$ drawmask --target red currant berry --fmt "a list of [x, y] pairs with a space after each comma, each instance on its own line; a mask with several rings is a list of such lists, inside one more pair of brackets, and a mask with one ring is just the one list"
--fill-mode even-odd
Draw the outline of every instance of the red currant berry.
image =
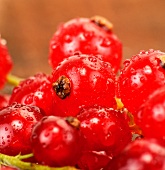
[[129, 144], [128, 145], [116, 158], [112, 160], [106, 168], [103, 169], [105, 170], [144, 170], [148, 169], [153, 170], [163, 170], [165, 166], [165, 149], [158, 141], [143, 139], [139, 139], [141, 140], [136, 140]]
[[10, 104], [14, 102], [16, 102], [27, 105], [33, 105], [37, 106], [41, 108], [45, 111], [46, 115], [48, 115], [52, 114], [52, 105], [53, 97], [54, 93], [52, 88], [52, 84], [49, 78], [49, 76], [43, 73], [37, 73], [37, 74], [26, 79], [20, 82], [20, 84], [14, 88], [9, 102]]
[[7, 75], [11, 70], [13, 65], [10, 54], [9, 54], [6, 44], [5, 40], [4, 40], [0, 38], [0, 89], [3, 88], [4, 84], [5, 84]]
[[33, 150], [34, 155], [36, 159], [39, 163], [51, 166], [74, 166], [77, 162], [80, 156], [81, 156], [82, 144], [83, 144], [81, 134], [78, 128], [79, 126], [79, 121], [76, 119], [71, 117], [67, 118], [58, 117], [54, 116], [46, 116], [38, 122], [34, 127], [32, 133], [31, 139]]
[[135, 120], [138, 125], [142, 130], [144, 137], [154, 138], [159, 139], [165, 140], [165, 130], [164, 132], [165, 126], [165, 87], [162, 87], [158, 89], [150, 95], [148, 100], [143, 104], [141, 108], [137, 114], [137, 119], [135, 119]]
[[126, 108], [127, 108], [135, 117], [140, 107], [147, 99], [150, 94], [156, 89], [160, 87], [165, 85], [165, 70], [164, 66], [165, 60], [165, 53], [164, 53], [160, 51], [148, 50], [150, 51], [142, 51], [138, 54], [134, 56], [133, 55], [131, 59], [125, 61], [124, 63], [124, 67], [122, 70], [118, 80], [119, 85], [117, 86], [119, 87], [118, 92], [118, 96], [122, 101]]
[[76, 55], [70, 57], [66, 59], [53, 71], [52, 76], [53, 88], [56, 94], [54, 98], [54, 114], [58, 114], [61, 116], [75, 116], [78, 114], [82, 107], [86, 107], [94, 105], [99, 105], [103, 106], [112, 107], [115, 105], [115, 76], [113, 72], [110, 64], [101, 60], [97, 57], [92, 55], [87, 55], [82, 54]]
[[0, 110], [0, 153], [3, 153], [9, 155], [13, 155], [30, 153], [32, 151], [31, 148], [30, 137], [32, 128], [36, 122], [40, 120], [42, 118], [42, 114], [41, 110], [37, 107], [33, 106], [29, 106], [23, 105], [17, 103], [13, 103], [13, 104], [6, 107]]
[[122, 45], [120, 41], [117, 36], [113, 33], [112, 28], [112, 24], [104, 18], [103, 17], [95, 16], [97, 17], [89, 18], [75, 18], [61, 25], [55, 33], [52, 38], [50, 43], [50, 47], [49, 62], [53, 68], [56, 68], [59, 62], [61, 62], [63, 59], [72, 55], [77, 51], [79, 51], [84, 54], [92, 54], [96, 55], [101, 54], [104, 61], [106, 61], [110, 62], [115, 72], [119, 69], [122, 58]]
[[84, 136], [85, 140], [85, 146], [84, 150], [97, 151], [104, 151], [107, 155], [112, 157], [116, 155], [130, 142], [131, 142], [132, 135], [129, 127], [124, 117], [120, 111], [117, 111], [111, 108], [99, 107], [93, 107], [89, 108], [83, 109], [77, 117], [81, 123], [80, 128], [81, 131]]
[[111, 157], [107, 155], [104, 151], [87, 151], [83, 152], [83, 153], [78, 163], [79, 168], [81, 168], [83, 170], [100, 170], [104, 167], [110, 162], [111, 158]]

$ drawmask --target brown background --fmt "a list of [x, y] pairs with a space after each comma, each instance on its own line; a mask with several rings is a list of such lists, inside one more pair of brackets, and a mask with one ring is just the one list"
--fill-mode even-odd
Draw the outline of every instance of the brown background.
[[29, 0], [0, 0], [0, 35], [7, 40], [9, 51], [13, 59], [14, 65], [12, 72], [17, 75], [23, 77], [32, 75], [40, 71], [47, 73], [51, 72], [48, 63], [48, 50], [49, 42], [58, 25], [62, 22], [64, 22], [75, 17], [90, 17], [94, 15], [102, 15], [111, 21], [114, 25], [114, 31], [123, 43], [123, 52], [124, 58], [129, 58], [134, 54], [138, 53], [142, 49], [147, 50], [150, 48], [162, 50], [160, 51], [165, 51], [165, 9], [165, 0], [99, 0]]

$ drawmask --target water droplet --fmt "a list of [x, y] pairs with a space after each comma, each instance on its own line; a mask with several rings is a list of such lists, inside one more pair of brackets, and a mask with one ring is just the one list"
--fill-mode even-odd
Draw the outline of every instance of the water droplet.
[[94, 32], [85, 32], [84, 35], [85, 38], [88, 39], [92, 38], [94, 34]]
[[107, 38], [106, 38], [102, 40], [101, 46], [104, 47], [109, 47], [111, 45], [111, 41]]
[[72, 41], [72, 37], [69, 35], [65, 35], [64, 40], [65, 38], [65, 42], [70, 43]]
[[90, 57], [87, 59], [91, 62], [97, 62], [97, 58], [93, 57]]
[[146, 65], [143, 69], [143, 70], [145, 74], [152, 74], [152, 70], [150, 66]]
[[130, 62], [130, 59], [126, 59], [123, 64], [124, 64], [125, 67], [129, 66]]

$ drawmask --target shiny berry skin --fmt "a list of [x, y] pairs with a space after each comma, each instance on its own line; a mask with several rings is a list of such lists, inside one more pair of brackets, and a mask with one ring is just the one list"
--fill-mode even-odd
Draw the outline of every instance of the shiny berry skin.
[[31, 153], [32, 149], [31, 148], [30, 137], [32, 129], [32, 128], [36, 122], [40, 120], [43, 116], [42, 112], [38, 107], [34, 106], [30, 106], [22, 105], [17, 103], [13, 103], [13, 104], [6, 107], [0, 110], [0, 153], [11, 155], [24, 154]]
[[153, 49], [146, 51], [142, 51], [138, 54], [132, 57], [124, 62], [124, 67], [121, 71], [121, 73], [118, 80], [118, 96], [122, 101], [126, 108], [136, 117], [136, 115], [141, 105], [146, 101], [148, 97], [154, 90], [159, 88], [160, 87], [165, 85], [165, 70], [164, 65], [165, 53], [158, 50], [151, 50]]
[[76, 18], [72, 19], [67, 22], [60, 25], [60, 26], [53, 36], [50, 42], [50, 46], [49, 61], [50, 65], [54, 68], [56, 68], [59, 62], [61, 62], [63, 59], [68, 57], [72, 55], [77, 51], [78, 51], [84, 54], [91, 54], [98, 55], [98, 54], [102, 55], [103, 60], [106, 61], [110, 62], [113, 67], [115, 74], [120, 67], [120, 66], [122, 58], [122, 45], [120, 41], [117, 36], [113, 33], [112, 28], [112, 24], [104, 18], [99, 16], [96, 16], [92, 18]]
[[71, 124], [72, 123], [77, 119], [73, 119], [73, 122], [72, 121], [72, 117], [71, 119], [54, 116], [45, 116], [35, 125], [32, 132], [31, 141], [33, 149], [33, 152], [36, 159], [39, 163], [51, 166], [59, 166], [57, 167], [66, 166], [74, 166], [79, 158], [80, 157], [83, 144], [82, 137], [80, 132], [78, 128], [79, 124], [79, 121], [76, 126]]
[[6, 94], [0, 94], [0, 109], [7, 106], [9, 103], [10, 95]]
[[[117, 111], [111, 108], [99, 107], [90, 107], [92, 108], [87, 108], [82, 110], [79, 115], [77, 115], [78, 120], [81, 122], [80, 127], [80, 129], [85, 138], [84, 145], [85, 143], [84, 150], [85, 151], [104, 151], [106, 155], [112, 158], [121, 152], [126, 145], [130, 142], [131, 142], [132, 135], [129, 127], [124, 117], [120, 111]], [[85, 167], [79, 167], [83, 169]]]
[[145, 138], [155, 138], [160, 140], [161, 139], [165, 141], [165, 102], [165, 87], [161, 87], [155, 91], [150, 95], [148, 100], [144, 103], [137, 114], [137, 119], [135, 119], [136, 123], [141, 129]]
[[99, 105], [103, 106], [112, 107], [115, 105], [115, 76], [112, 70], [111, 65], [107, 62], [102, 61], [99, 56], [80, 54], [76, 54], [64, 60], [52, 73], [52, 77], [53, 87], [56, 94], [54, 98], [54, 114], [62, 116], [76, 116], [82, 108], [95, 105]]
[[147, 170], [145, 169], [154, 170], [164, 170], [165, 164], [165, 147], [161, 145], [160, 141], [144, 139], [139, 139], [141, 140], [136, 140], [129, 144], [128, 145], [115, 159], [111, 161], [107, 167], [102, 170]]
[[52, 107], [53, 95], [54, 93], [52, 89], [52, 85], [49, 76], [43, 73], [38, 73], [20, 82], [20, 84], [14, 88], [9, 102], [10, 104], [14, 102], [16, 102], [27, 105], [34, 105], [39, 107], [43, 109], [46, 115], [50, 115], [52, 112]]
[[79, 167], [84, 170], [100, 170], [108, 164], [112, 158], [113, 157], [108, 156], [105, 152], [106, 151], [84, 151], [82, 154], [82, 155], [78, 163], [78, 167]]
[[0, 89], [2, 89], [3, 88], [5, 83], [6, 83], [6, 79], [7, 75], [11, 71], [13, 64], [10, 54], [9, 54], [7, 46], [5, 40], [4, 40], [0, 38]]

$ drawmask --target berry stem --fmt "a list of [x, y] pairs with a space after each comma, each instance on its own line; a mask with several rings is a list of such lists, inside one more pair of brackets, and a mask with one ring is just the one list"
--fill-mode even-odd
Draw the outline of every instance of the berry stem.
[[3, 165], [10, 166], [21, 169], [22, 170], [78, 170], [74, 167], [67, 166], [63, 167], [57, 167], [59, 168], [54, 167], [51, 167], [43, 165], [41, 165], [29, 162], [25, 162], [19, 159], [21, 159], [28, 158], [34, 155], [32, 154], [23, 155], [21, 156], [22, 155], [13, 156], [9, 156], [4, 154], [0, 154], [0, 166], [1, 164]]
[[6, 78], [8, 83], [14, 86], [17, 86], [20, 82], [20, 81], [24, 80], [23, 79], [11, 74], [8, 74]]

